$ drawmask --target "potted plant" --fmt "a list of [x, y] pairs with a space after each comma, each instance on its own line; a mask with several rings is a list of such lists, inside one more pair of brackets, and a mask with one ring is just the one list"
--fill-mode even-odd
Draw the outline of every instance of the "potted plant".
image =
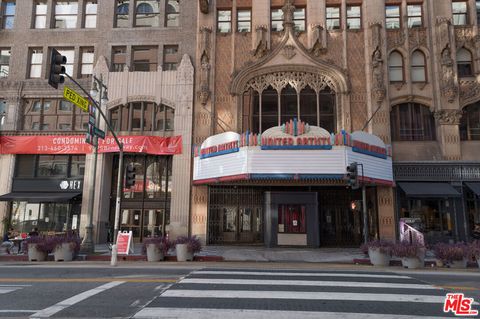
[[391, 258], [393, 246], [393, 242], [382, 240], [373, 240], [361, 246], [361, 250], [368, 253], [369, 258], [371, 263], [375, 266], [389, 266]]
[[476, 257], [475, 258], [480, 269], [480, 240], [476, 240], [469, 244], [471, 254]]
[[171, 248], [171, 242], [165, 237], [152, 237], [146, 238], [143, 242], [142, 249], [142, 253], [147, 255], [147, 261], [151, 262], [155, 262], [163, 260], [167, 254], [169, 249]]
[[448, 244], [443, 243], [439, 242], [441, 243], [436, 243], [433, 247], [433, 251], [436, 258], [436, 263], [437, 267], [444, 267], [448, 262], [448, 254], [447, 256], [448, 248]]
[[47, 240], [46, 236], [32, 236], [34, 237], [29, 237], [25, 239], [25, 248], [28, 254], [28, 261], [45, 261], [47, 256], [50, 251], [50, 247]]
[[79, 253], [80, 247], [81, 242], [79, 237], [70, 233], [65, 234], [67, 235], [59, 236], [52, 236], [48, 238], [49, 245], [54, 254], [54, 261], [72, 261], [74, 257]]
[[201, 244], [199, 238], [196, 236], [179, 236], [175, 242], [176, 246], [177, 261], [192, 261], [194, 254], [201, 251]]
[[445, 244], [445, 253], [444, 251], [446, 261], [451, 268], [466, 268], [468, 260], [469, 254], [469, 250], [470, 250], [468, 245], [462, 242], [454, 244]]
[[412, 242], [404, 241], [395, 244], [393, 250], [393, 254], [397, 257], [401, 258], [402, 262], [402, 266], [406, 268], [417, 268], [424, 267], [424, 259], [426, 251], [424, 245], [421, 244], [415, 241]]

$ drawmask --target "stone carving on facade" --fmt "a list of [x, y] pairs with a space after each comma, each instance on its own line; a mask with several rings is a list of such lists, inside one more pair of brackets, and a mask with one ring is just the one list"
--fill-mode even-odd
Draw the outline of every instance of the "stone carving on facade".
[[198, 95], [199, 100], [202, 105], [206, 105], [209, 99], [211, 94], [210, 87], [210, 71], [211, 67], [210, 60], [210, 37], [212, 30], [208, 27], [203, 27], [200, 29], [201, 35], [201, 41], [200, 72], [200, 81], [199, 85], [200, 89]]
[[409, 35], [409, 44], [410, 48], [425, 47], [427, 47], [427, 33], [425, 29], [421, 28], [411, 28], [413, 29], [408, 29]]
[[282, 9], [284, 16], [284, 20], [283, 24], [285, 32], [287, 32], [289, 28], [293, 28], [294, 24], [293, 20], [294, 16], [295, 6], [293, 5], [294, 1], [295, 0], [285, 0], [285, 3]]
[[283, 56], [288, 60], [292, 59], [296, 54], [295, 49], [296, 48], [292, 45], [285, 45], [283, 49]]
[[402, 46], [405, 44], [405, 35], [403, 30], [389, 30], [387, 38], [387, 47], [388, 51], [389, 51], [394, 48]]
[[434, 118], [438, 121], [440, 125], [459, 125], [460, 123], [463, 112], [460, 110], [448, 109], [446, 110], [440, 110], [435, 112], [434, 114]]
[[372, 31], [372, 47], [374, 48], [381, 47], [382, 40], [381, 39], [381, 32], [382, 24], [379, 22], [374, 22], [370, 24], [370, 27]]
[[252, 52], [255, 57], [260, 58], [264, 56], [268, 53], [268, 49], [269, 45], [268, 44], [267, 34], [268, 28], [264, 25], [260, 25], [255, 28], [256, 41], [255, 39], [255, 46], [253, 52]]
[[327, 38], [326, 29], [321, 26], [321, 25], [316, 24], [311, 26], [311, 42], [312, 44], [310, 49], [310, 53], [316, 57], [320, 57], [321, 55], [326, 53], [327, 49]]
[[437, 37], [440, 49], [441, 48], [443, 48], [447, 46], [447, 45], [451, 46], [451, 22], [449, 18], [443, 17], [437, 17], [437, 31], [438, 29]]
[[443, 50], [441, 54], [442, 77], [441, 82], [441, 91], [442, 95], [446, 98], [449, 103], [453, 103], [458, 95], [458, 89], [455, 84], [454, 71], [454, 62], [451, 56], [451, 50], [448, 44]]
[[472, 80], [465, 80], [461, 79], [459, 84], [460, 90], [459, 94], [460, 100], [460, 104], [463, 106], [474, 102], [480, 99], [480, 84], [476, 79]]
[[384, 81], [384, 70], [383, 63], [384, 63], [380, 47], [376, 47], [373, 53], [372, 58], [372, 66], [373, 84], [372, 82], [373, 87], [372, 94], [375, 99], [378, 103], [382, 102], [385, 98], [386, 92]]
[[308, 86], [317, 91], [321, 90], [328, 86], [330, 88], [334, 91], [336, 90], [334, 82], [329, 78], [323, 75], [305, 72], [274, 72], [266, 75], [262, 75], [254, 78], [247, 82], [244, 91], [247, 91], [250, 87], [260, 93], [264, 91], [269, 85], [279, 92], [289, 84], [299, 92], [304, 88]]
[[209, 13], [209, 0], [199, 0], [199, 4], [200, 10], [202, 13], [207, 14]]

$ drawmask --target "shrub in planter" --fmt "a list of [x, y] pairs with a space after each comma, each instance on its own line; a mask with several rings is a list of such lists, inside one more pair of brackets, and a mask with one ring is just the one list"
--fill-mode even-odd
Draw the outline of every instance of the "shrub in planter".
[[476, 240], [469, 244], [469, 248], [471, 253], [475, 258], [478, 264], [478, 265], [480, 269], [480, 240]]
[[48, 244], [53, 252], [55, 261], [72, 261], [73, 259], [78, 253], [80, 249], [81, 241], [79, 237], [70, 233], [65, 234], [67, 235], [58, 236], [54, 236], [48, 237]]
[[45, 261], [48, 254], [51, 250], [48, 240], [45, 236], [32, 236], [34, 237], [29, 237], [24, 240], [25, 244], [24, 246], [28, 254], [28, 261]]
[[447, 264], [452, 268], [466, 268], [467, 262], [470, 255], [470, 249], [468, 245], [462, 242], [454, 244], [439, 244], [440, 249], [439, 253], [444, 259]]
[[368, 252], [369, 257], [371, 263], [375, 266], [388, 266], [390, 262], [392, 253], [393, 246], [394, 244], [392, 242], [383, 240], [375, 240], [366, 243], [361, 246], [361, 250], [364, 252]]
[[177, 261], [192, 261], [194, 254], [200, 252], [202, 247], [199, 238], [196, 236], [179, 236], [175, 242], [176, 246]]
[[393, 254], [397, 257], [401, 258], [402, 262], [402, 266], [408, 268], [417, 268], [424, 267], [424, 259], [426, 250], [424, 246], [417, 242], [412, 242], [404, 241], [395, 244], [393, 250]]
[[152, 237], [146, 238], [143, 242], [142, 249], [142, 253], [147, 255], [147, 261], [152, 262], [159, 261], [164, 259], [172, 245], [168, 238], [164, 237]]

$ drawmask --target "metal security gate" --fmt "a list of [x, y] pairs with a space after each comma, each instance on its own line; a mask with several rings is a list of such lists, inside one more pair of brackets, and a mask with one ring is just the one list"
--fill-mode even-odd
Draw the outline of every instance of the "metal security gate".
[[263, 211], [263, 192], [261, 188], [226, 186], [222, 187], [212, 186], [209, 190], [208, 229], [208, 244], [256, 244], [264, 242], [263, 235], [264, 220]]

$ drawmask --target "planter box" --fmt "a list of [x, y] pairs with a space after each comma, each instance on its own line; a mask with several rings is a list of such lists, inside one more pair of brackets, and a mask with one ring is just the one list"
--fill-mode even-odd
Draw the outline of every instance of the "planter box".
[[176, 244], [176, 249], [177, 261], [193, 261], [193, 253], [189, 252], [188, 249], [188, 245], [186, 244]]
[[146, 246], [147, 260], [147, 261], [152, 262], [156, 262], [164, 260], [164, 256], [165, 257], [161, 249], [161, 248], [154, 244], [149, 244]]
[[53, 252], [54, 254], [54, 260], [57, 261], [72, 261], [73, 259], [73, 251], [70, 243], [63, 243], [55, 248]]
[[479, 268], [480, 268], [480, 255], [476, 256], [477, 263]]
[[31, 261], [45, 261], [47, 256], [47, 253], [42, 251], [39, 251], [37, 248], [37, 244], [29, 244], [28, 247], [28, 260]]
[[406, 268], [413, 269], [418, 268], [422, 268], [424, 267], [424, 263], [422, 259], [418, 257], [405, 257], [403, 258], [402, 259], [402, 266]]
[[392, 257], [388, 254], [381, 253], [379, 249], [375, 249], [369, 248], [368, 252], [371, 264], [375, 266], [383, 266], [381, 267], [389, 266], [391, 258]]
[[450, 267], [451, 268], [458, 269], [462, 269], [467, 267], [467, 259], [462, 259], [464, 260], [452, 261], [449, 263]]

